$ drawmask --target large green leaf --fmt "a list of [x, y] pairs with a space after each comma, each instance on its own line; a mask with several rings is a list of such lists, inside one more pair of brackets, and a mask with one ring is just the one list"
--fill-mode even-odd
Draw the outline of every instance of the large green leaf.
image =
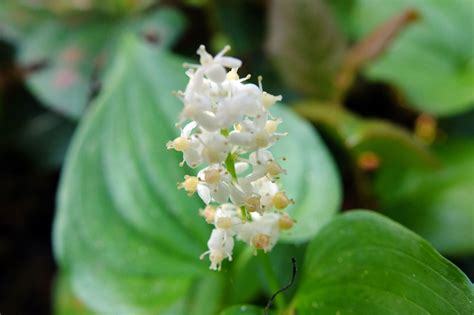
[[436, 147], [442, 164], [437, 170], [424, 170], [419, 168], [398, 170], [398, 174], [390, 173], [382, 173], [375, 183], [380, 200], [382, 211], [387, 215], [395, 219], [415, 231], [428, 240], [439, 250], [443, 253], [453, 255], [465, 255], [474, 253], [474, 211], [472, 194], [474, 190], [474, 143], [471, 141], [453, 142]]
[[473, 107], [474, 101], [474, 50], [471, 45], [474, 37], [474, 28], [472, 24], [474, 13], [471, 0], [455, 0], [451, 1], [441, 0], [432, 1], [416, 0], [409, 1], [405, 0], [384, 1], [374, 0], [355, 0], [350, 10], [339, 10], [338, 15], [349, 21], [351, 32], [357, 38], [361, 38], [382, 22], [408, 8], [414, 8], [419, 11], [421, 16], [420, 20], [401, 34], [383, 56], [371, 66], [367, 68], [367, 74], [372, 78], [390, 82], [400, 87], [417, 109], [439, 115], [449, 115], [461, 112]]
[[[28, 66], [38, 63], [44, 63], [43, 67], [27, 77], [27, 84], [36, 96], [46, 105], [70, 117], [77, 119], [83, 112], [94, 88], [112, 57], [117, 47], [117, 40], [124, 31], [134, 31], [138, 34], [147, 34], [157, 40], [160, 46], [169, 47], [181, 31], [184, 25], [184, 19], [178, 12], [170, 9], [163, 9], [140, 16], [134, 16], [121, 20], [97, 16], [71, 18], [67, 20], [52, 17], [41, 19], [35, 22], [28, 32], [18, 37], [18, 60], [21, 65]], [[33, 14], [32, 10], [16, 10], [22, 14]]]
[[462, 272], [438, 253], [425, 241], [418, 236], [394, 222], [377, 214], [365, 211], [354, 211], [341, 216], [325, 226], [309, 246], [301, 277], [301, 283], [294, 304], [299, 314], [437, 314], [441, 315], [456, 314], [472, 314], [474, 310], [474, 293], [472, 284]]
[[68, 155], [58, 197], [58, 212], [54, 228], [55, 252], [61, 266], [71, 274], [71, 279], [79, 297], [96, 309], [112, 313], [125, 310], [141, 313], [172, 303], [173, 298], [167, 293], [164, 300], [156, 298], [166, 292], [175, 292], [174, 298], [180, 297], [191, 277], [205, 272], [208, 264], [198, 259], [200, 253], [204, 250], [208, 229], [197, 215], [197, 209], [202, 205], [195, 199], [188, 198], [176, 188], [175, 183], [184, 176], [185, 171], [177, 166], [180, 156], [166, 150], [165, 143], [177, 133], [174, 123], [181, 107], [178, 100], [169, 92], [185, 85], [185, 77], [181, 68], [182, 62], [163, 51], [156, 51], [129, 37], [121, 46], [103, 93], [81, 124]]
[[[104, 313], [125, 312], [139, 314], [170, 307], [176, 304], [190, 286], [193, 279], [207, 274], [208, 263], [198, 260], [199, 254], [205, 251], [209, 228], [197, 214], [202, 205], [197, 198], [188, 198], [183, 191], [176, 189], [176, 184], [189, 170], [179, 168], [180, 154], [166, 150], [165, 143], [176, 136], [177, 130], [174, 126], [182, 106], [170, 91], [185, 87], [186, 82], [181, 60], [162, 50], [157, 51], [128, 36], [118, 49], [118, 55], [105, 81], [104, 90], [84, 118], [70, 148], [62, 176], [58, 198], [58, 211], [54, 228], [55, 253], [62, 268], [68, 272], [77, 295], [93, 308]], [[276, 153], [285, 155], [289, 161], [284, 165], [288, 171], [285, 187], [298, 203], [288, 211], [299, 221], [292, 232], [282, 236], [289, 241], [303, 241], [313, 236], [319, 227], [331, 217], [339, 205], [340, 191], [337, 174], [331, 159], [323, 144], [308, 125], [283, 106], [275, 110], [275, 114], [282, 118], [290, 135], [276, 147]], [[218, 309], [219, 304], [199, 305], [201, 299], [194, 297], [194, 312]], [[223, 285], [208, 278], [200, 286], [200, 294]], [[292, 141], [289, 137], [296, 137], [299, 141]]]
[[326, 99], [334, 97], [335, 89], [334, 82], [336, 73], [343, 59], [346, 45], [344, 36], [340, 31], [336, 22], [333, 18], [330, 11], [322, 0], [299, 0], [293, 1], [273, 0], [270, 7], [267, 45], [268, 51], [273, 58], [283, 80], [290, 86], [299, 92], [308, 95]]

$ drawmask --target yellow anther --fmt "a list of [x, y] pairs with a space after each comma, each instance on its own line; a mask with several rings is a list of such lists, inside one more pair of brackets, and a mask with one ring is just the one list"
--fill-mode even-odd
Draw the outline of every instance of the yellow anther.
[[269, 161], [266, 166], [267, 170], [267, 174], [273, 177], [277, 176], [283, 172], [283, 170], [280, 165], [277, 162], [273, 161]]
[[279, 192], [275, 194], [272, 199], [272, 202], [276, 209], [281, 209], [279, 210], [286, 208], [291, 202], [284, 192]]
[[284, 215], [279, 219], [278, 224], [280, 229], [283, 230], [288, 230], [292, 228], [294, 224], [294, 220], [290, 217], [288, 215]]
[[220, 181], [221, 177], [219, 170], [211, 169], [212, 170], [208, 170], [204, 171], [205, 182], [212, 185], [212, 184], [216, 184]]
[[256, 196], [250, 196], [246, 201], [245, 205], [248, 211], [251, 212], [258, 211], [260, 208], [260, 197]]

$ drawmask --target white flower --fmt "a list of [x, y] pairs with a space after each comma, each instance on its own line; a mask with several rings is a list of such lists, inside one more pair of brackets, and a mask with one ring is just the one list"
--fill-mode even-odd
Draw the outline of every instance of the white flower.
[[229, 188], [231, 184], [231, 178], [227, 171], [217, 164], [213, 165], [203, 169], [196, 175], [200, 181], [197, 186], [197, 190], [198, 194], [203, 201], [208, 204], [213, 201], [220, 203], [224, 203], [228, 201], [230, 193]]
[[282, 121], [272, 116], [269, 110], [274, 103], [281, 100], [281, 96], [275, 96], [263, 91], [261, 77], [257, 85], [245, 82], [251, 77], [240, 78], [237, 72], [242, 61], [224, 55], [230, 48], [225, 48], [214, 57], [202, 46], [196, 51], [200, 58], [200, 65], [187, 65], [189, 81], [184, 92], [176, 93], [185, 105], [178, 125], [184, 125], [179, 137], [167, 143], [167, 147], [183, 153], [183, 163], [193, 168], [201, 168], [196, 176], [186, 176], [183, 182], [177, 185], [191, 195], [196, 192], [207, 206], [200, 213], [208, 223], [214, 225], [208, 244], [208, 250], [200, 258], [208, 254], [211, 262], [210, 269], [220, 270], [223, 259], [231, 260], [235, 237], [264, 252], [270, 251], [277, 242], [280, 231], [290, 229], [295, 222], [282, 210], [292, 202], [275, 182], [284, 171], [276, 161], [268, 149], [286, 133], [277, 132], [278, 126]]
[[217, 229], [221, 229], [226, 231], [227, 235], [234, 235], [239, 227], [243, 223], [239, 213], [239, 209], [235, 205], [226, 203], [221, 205], [216, 211], [214, 219], [214, 224]]
[[267, 252], [271, 250], [278, 240], [280, 228], [279, 227], [280, 214], [272, 212], [266, 212], [261, 215], [254, 212], [252, 215], [252, 221], [245, 224], [241, 225], [237, 237], [257, 249], [261, 249]]
[[222, 229], [214, 229], [211, 234], [210, 238], [207, 244], [209, 249], [199, 257], [203, 259], [205, 255], [209, 254], [209, 257], [211, 262], [210, 269], [215, 270], [220, 270], [222, 261], [227, 257], [230, 262], [232, 259], [232, 253], [234, 245], [234, 241], [232, 236], [228, 235], [226, 231]]
[[252, 183], [252, 185], [255, 193], [260, 196], [260, 203], [262, 208], [266, 211], [270, 211], [273, 206], [273, 198], [279, 191], [278, 185], [265, 177], [263, 177]]

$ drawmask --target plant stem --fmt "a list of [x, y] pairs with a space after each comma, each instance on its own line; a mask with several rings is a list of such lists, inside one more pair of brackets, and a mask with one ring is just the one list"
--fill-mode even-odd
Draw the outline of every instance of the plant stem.
[[[258, 255], [260, 259], [261, 266], [263, 270], [270, 289], [271, 293], [275, 292], [279, 290], [280, 286], [278, 279], [274, 270], [268, 254], [262, 253]], [[276, 295], [274, 302], [279, 310], [285, 309], [286, 305], [285, 301], [282, 295]]]
[[232, 153], [228, 153], [228, 154], [225, 161], [225, 165], [227, 170], [234, 180], [237, 181], [237, 176], [235, 168], [235, 162], [234, 157]]

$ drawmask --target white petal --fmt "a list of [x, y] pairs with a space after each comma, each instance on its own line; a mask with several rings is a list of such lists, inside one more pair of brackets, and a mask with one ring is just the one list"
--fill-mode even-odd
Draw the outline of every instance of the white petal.
[[196, 114], [194, 118], [198, 124], [208, 131], [212, 132], [215, 131], [219, 130], [220, 125], [214, 114], [208, 111], [204, 111], [206, 112], [200, 112]]
[[246, 171], [249, 167], [249, 164], [245, 162], [237, 162], [236, 164], [235, 162], [235, 167], [236, 173], [240, 175], [241, 174]]
[[227, 73], [222, 65], [215, 63], [211, 65], [206, 69], [206, 76], [211, 80], [216, 83], [220, 83], [224, 81]]
[[214, 189], [211, 193], [212, 197], [216, 202], [223, 203], [227, 202], [229, 197], [229, 191], [228, 186], [227, 186], [223, 183], [219, 183], [213, 188], [215, 188], [215, 192]]
[[198, 124], [194, 121], [193, 121], [189, 123], [183, 128], [181, 135], [184, 137], [189, 137], [191, 135], [192, 131], [197, 125]]
[[215, 60], [225, 67], [230, 68], [240, 68], [242, 64], [241, 60], [238, 59], [233, 57], [224, 56], [222, 57], [215, 58], [217, 59]]
[[191, 168], [195, 168], [197, 166], [201, 163], [202, 159], [198, 151], [192, 148], [188, 148], [184, 153], [183, 156], [185, 161]]
[[211, 194], [210, 190], [206, 185], [202, 184], [198, 184], [197, 189], [197, 193], [204, 203], [209, 204], [211, 200]]
[[233, 131], [229, 134], [228, 138], [230, 142], [234, 145], [241, 146], [246, 146], [250, 145], [251, 142], [252, 144], [253, 137], [251, 134], [246, 132]]

